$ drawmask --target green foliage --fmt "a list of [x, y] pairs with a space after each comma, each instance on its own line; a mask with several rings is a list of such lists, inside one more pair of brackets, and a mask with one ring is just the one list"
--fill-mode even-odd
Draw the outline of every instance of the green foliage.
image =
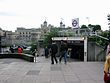
[[104, 33], [103, 31], [100, 35], [104, 37], [108, 38], [109, 32], [104, 31]]
[[[100, 38], [96, 36], [91, 36], [89, 37], [89, 41], [97, 42], [96, 43], [101, 46], [107, 46], [105, 45], [109, 42], [107, 40]], [[110, 33], [105, 31], [100, 34], [98, 35], [101, 35], [103, 37], [108, 38], [108, 33]]]
[[37, 44], [32, 43], [31, 46], [31, 47], [30, 51], [34, 51], [35, 48], [37, 51]]
[[88, 27], [90, 28], [92, 28], [96, 25], [93, 25], [89, 24]]
[[86, 29], [89, 28], [85, 25], [82, 25], [81, 28], [82, 29]]
[[98, 30], [101, 30], [101, 26], [99, 25], [93, 25], [89, 24], [88, 27], [89, 28], [94, 32]]
[[71, 31], [68, 32], [68, 37], [71, 37], [75, 35], [75, 33]]
[[58, 35], [58, 30], [55, 28], [53, 28], [45, 37], [44, 42], [44, 46], [49, 46], [47, 45], [51, 44], [52, 40], [52, 37], [57, 37]]
[[88, 26], [84, 25], [81, 26], [81, 29], [87, 29], [87, 28], [92, 30], [94, 32], [98, 30], [101, 30], [101, 26], [99, 25], [93, 25], [89, 24]]
[[94, 25], [93, 30], [94, 32], [98, 30], [101, 30], [101, 26], [99, 25]]
[[107, 36], [109, 39], [110, 35], [110, 31], [108, 31], [108, 36]]

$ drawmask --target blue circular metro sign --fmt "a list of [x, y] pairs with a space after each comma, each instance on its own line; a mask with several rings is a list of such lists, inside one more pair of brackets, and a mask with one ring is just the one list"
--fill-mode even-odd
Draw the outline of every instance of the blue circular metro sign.
[[72, 23], [73, 27], [76, 27], [78, 23], [77, 20], [73, 20]]

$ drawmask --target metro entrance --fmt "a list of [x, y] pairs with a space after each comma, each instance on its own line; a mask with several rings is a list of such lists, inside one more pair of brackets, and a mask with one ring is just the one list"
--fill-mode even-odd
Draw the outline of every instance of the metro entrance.
[[70, 54], [70, 58], [79, 60], [80, 61], [84, 61], [84, 42], [80, 42], [76, 43], [75, 42], [73, 43], [68, 43], [68, 49], [71, 49]]
[[[70, 58], [79, 60], [80, 61], [85, 61], [86, 63], [87, 59], [87, 38], [85, 37], [56, 37], [52, 38], [53, 41], [60, 42], [62, 40], [69, 42], [68, 43], [68, 49], [70, 49], [68, 54], [70, 55]], [[58, 43], [58, 45], [59, 45], [59, 44]]]

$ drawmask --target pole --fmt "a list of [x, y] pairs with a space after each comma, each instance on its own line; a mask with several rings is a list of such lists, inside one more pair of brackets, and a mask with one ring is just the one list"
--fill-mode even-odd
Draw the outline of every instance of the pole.
[[87, 22], [87, 27], [89, 25], [89, 21], [90, 21], [88, 16], [87, 18], [86, 16]]
[[1, 35], [0, 37], [0, 54], [1, 52]]

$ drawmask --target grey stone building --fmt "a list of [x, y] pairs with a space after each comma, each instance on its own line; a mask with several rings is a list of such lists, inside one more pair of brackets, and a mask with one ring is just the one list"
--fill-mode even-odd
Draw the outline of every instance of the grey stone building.
[[[17, 43], [16, 44], [23, 45], [29, 45], [33, 42], [37, 42], [37, 41], [40, 37], [41, 33], [39, 27], [38, 29], [34, 28], [28, 29], [22, 27], [18, 27], [16, 31], [15, 30], [16, 35], [15, 40]], [[17, 41], [18, 41], [19, 42], [17, 42]]]
[[[1, 42], [5, 45], [14, 45], [12, 44], [19, 45], [29, 45], [33, 42], [34, 43], [39, 41], [43, 41], [43, 40], [48, 33], [49, 32], [52, 30], [57, 29], [58, 33], [58, 36], [61, 37], [76, 37], [80, 35], [81, 36], [87, 36], [92, 32], [88, 29], [74, 29], [71, 27], [65, 27], [65, 25], [62, 21], [59, 23], [59, 27], [55, 27], [52, 25], [47, 23], [47, 21], [44, 21], [40, 28], [33, 28], [27, 29], [23, 27], [17, 27], [17, 31], [16, 29], [15, 32], [9, 31], [5, 31], [1, 29], [0, 28], [0, 32], [2, 35], [4, 31], [5, 35], [6, 36], [1, 39], [5, 42]], [[77, 33], [79, 32], [80, 34]]]
[[51, 28], [53, 28], [55, 27], [50, 24], [48, 25], [46, 21], [44, 21], [42, 25], [41, 23], [41, 30], [40, 28], [41, 34], [41, 38], [43, 38], [44, 40], [45, 36], [46, 34], [47, 36], [48, 32], [50, 32]]

